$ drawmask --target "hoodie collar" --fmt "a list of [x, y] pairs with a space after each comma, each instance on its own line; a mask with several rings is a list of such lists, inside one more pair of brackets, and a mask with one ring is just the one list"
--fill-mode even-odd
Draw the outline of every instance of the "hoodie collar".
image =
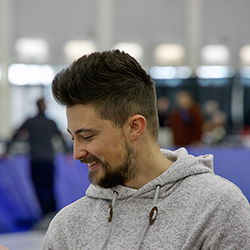
[[166, 158], [167, 158], [174, 163], [161, 175], [145, 185], [139, 189], [135, 189], [120, 185], [110, 189], [105, 189], [93, 184], [90, 185], [86, 192], [86, 194], [88, 197], [112, 200], [114, 190], [118, 192], [117, 199], [122, 199], [130, 197], [143, 197], [154, 198], [155, 189], [157, 185], [161, 185], [163, 193], [167, 190], [177, 182], [189, 176], [198, 174], [209, 173], [213, 173], [213, 158], [212, 154], [195, 157], [193, 155], [189, 155], [185, 148], [180, 148], [174, 151], [162, 149], [162, 152]]

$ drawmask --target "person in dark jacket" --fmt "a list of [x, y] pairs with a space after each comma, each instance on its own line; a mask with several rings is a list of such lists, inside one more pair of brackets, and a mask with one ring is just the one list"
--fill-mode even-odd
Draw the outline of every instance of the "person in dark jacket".
[[17, 130], [9, 144], [8, 148], [7, 153], [11, 147], [12, 143], [17, 140], [24, 141], [28, 142], [30, 147], [31, 171], [31, 177], [33, 182], [37, 197], [44, 215], [45, 216], [49, 214], [55, 213], [57, 209], [56, 201], [54, 193], [54, 176], [55, 172], [54, 159], [55, 149], [54, 145], [60, 143], [62, 148], [66, 149], [66, 146], [62, 137], [61, 133], [58, 128], [55, 122], [47, 118], [45, 115], [46, 106], [44, 98], [37, 100], [38, 114], [35, 116], [26, 120], [21, 127]]

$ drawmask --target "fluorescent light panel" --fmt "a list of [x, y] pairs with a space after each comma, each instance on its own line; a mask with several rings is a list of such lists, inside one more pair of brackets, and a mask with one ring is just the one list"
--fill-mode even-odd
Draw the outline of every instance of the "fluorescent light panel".
[[133, 57], [140, 62], [143, 60], [143, 53], [144, 53], [142, 45], [138, 43], [134, 43], [120, 42], [121, 43], [116, 43], [113, 48], [114, 49], [118, 49], [127, 53]]
[[250, 45], [246, 45], [242, 47], [239, 52], [239, 56], [241, 64], [241, 65], [246, 66], [250, 66]]
[[150, 74], [153, 79], [186, 79], [190, 78], [192, 74], [192, 70], [188, 67], [184, 66], [176, 67], [169, 66], [165, 67], [154, 66], [156, 67], [152, 67], [150, 71]]
[[69, 40], [71, 41], [67, 41], [64, 46], [64, 52], [66, 59], [66, 61], [70, 63], [75, 60], [86, 54], [89, 54], [97, 50], [95, 43], [91, 41], [87, 40]]
[[185, 57], [185, 50], [183, 46], [178, 44], [160, 44], [155, 48], [154, 53], [154, 59], [156, 64], [160, 66], [174, 66], [183, 64]]
[[46, 85], [51, 84], [52, 81], [54, 77], [54, 71], [51, 65], [37, 65], [17, 64], [11, 64], [9, 68], [8, 73], [8, 77], [11, 84], [16, 85], [41, 85], [39, 84]]
[[198, 78], [209, 79], [214, 79], [229, 78], [234, 76], [236, 72], [235, 73], [235, 69], [231, 66], [224, 66], [218, 65], [220, 66], [199, 66], [196, 70], [196, 74]]
[[19, 61], [23, 63], [46, 63], [48, 59], [49, 55], [49, 46], [47, 41], [43, 38], [42, 38], [23, 37], [23, 38], [18, 39], [15, 44], [15, 47]]
[[229, 49], [224, 45], [217, 44], [215, 45], [208, 45], [204, 46], [201, 50], [201, 59], [203, 64], [208, 65], [228, 65], [230, 61], [230, 56]]

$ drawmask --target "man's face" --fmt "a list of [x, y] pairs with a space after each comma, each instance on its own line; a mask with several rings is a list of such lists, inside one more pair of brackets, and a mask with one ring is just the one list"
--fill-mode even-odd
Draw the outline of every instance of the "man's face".
[[105, 120], [100, 118], [93, 107], [84, 105], [75, 105], [75, 106], [67, 108], [67, 112], [68, 130], [74, 140], [74, 151], [73, 155], [75, 159], [87, 164], [89, 171], [89, 180], [94, 182], [100, 186], [106, 188], [113, 187], [119, 184], [124, 184], [134, 178], [136, 174], [136, 153], [132, 146], [129, 143], [125, 135], [128, 130], [115, 127], [111, 121]]

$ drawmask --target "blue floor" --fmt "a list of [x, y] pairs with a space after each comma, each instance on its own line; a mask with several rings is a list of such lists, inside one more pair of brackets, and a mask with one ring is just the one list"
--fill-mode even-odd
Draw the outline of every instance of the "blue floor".
[[11, 250], [40, 250], [44, 236], [45, 232], [41, 231], [28, 231], [26, 232], [12, 233], [4, 234], [0, 234], [0, 244], [5, 246]]

